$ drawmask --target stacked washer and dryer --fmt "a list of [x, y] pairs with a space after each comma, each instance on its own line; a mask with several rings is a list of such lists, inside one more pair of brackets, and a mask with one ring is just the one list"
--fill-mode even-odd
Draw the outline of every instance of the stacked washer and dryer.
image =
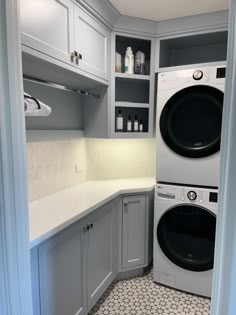
[[156, 127], [157, 155], [157, 172], [156, 177], [157, 181], [155, 193], [154, 240], [154, 281], [172, 287], [185, 291], [205, 296], [211, 296], [212, 275], [214, 259], [215, 236], [219, 173], [220, 151], [221, 128], [223, 105], [225, 76], [226, 68], [214, 66], [197, 69], [191, 69], [160, 73], [158, 77], [157, 98], [157, 122]]

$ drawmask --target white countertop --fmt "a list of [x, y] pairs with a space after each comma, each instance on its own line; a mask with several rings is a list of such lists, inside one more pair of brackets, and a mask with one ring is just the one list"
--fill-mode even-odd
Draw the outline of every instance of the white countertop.
[[61, 191], [29, 203], [30, 233], [30, 242], [31, 248], [39, 244], [76, 221], [82, 218], [94, 210], [121, 194], [128, 193], [133, 193], [146, 192], [150, 191], [154, 188], [155, 180], [154, 178], [134, 178], [130, 179], [107, 180], [99, 181], [88, 181], [81, 184]]

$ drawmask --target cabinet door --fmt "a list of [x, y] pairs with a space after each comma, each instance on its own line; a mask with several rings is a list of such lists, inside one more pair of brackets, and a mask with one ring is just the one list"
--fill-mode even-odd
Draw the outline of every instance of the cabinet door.
[[83, 232], [80, 224], [75, 224], [55, 237], [39, 247], [39, 291], [40, 299], [41, 315], [81, 315], [85, 313], [85, 297], [83, 289], [84, 285], [83, 277], [84, 275], [84, 266], [83, 259], [84, 255], [83, 248]]
[[122, 220], [122, 225], [123, 229], [122, 234], [123, 239], [122, 246], [122, 264], [123, 268], [127, 268], [135, 266], [143, 265], [145, 262], [146, 231], [146, 202], [145, 195], [139, 195], [135, 196], [131, 196], [123, 197]]
[[68, 63], [72, 63], [70, 59], [70, 55], [74, 45], [73, 11], [73, 3], [69, 0], [20, 0], [21, 31], [22, 33], [22, 44], [55, 58]]
[[91, 215], [88, 219], [88, 224], [92, 226], [86, 234], [87, 266], [87, 283], [88, 305], [89, 309], [103, 293], [106, 288], [111, 282], [114, 276], [113, 269], [113, 247], [114, 241], [113, 230], [113, 202], [99, 209], [94, 215]]
[[108, 81], [109, 48], [110, 42], [110, 33], [102, 24], [95, 20], [95, 18], [90, 15], [77, 6], [75, 6], [74, 14], [75, 35], [75, 50], [80, 53], [82, 57], [79, 61], [79, 68], [89, 73], [99, 77]]

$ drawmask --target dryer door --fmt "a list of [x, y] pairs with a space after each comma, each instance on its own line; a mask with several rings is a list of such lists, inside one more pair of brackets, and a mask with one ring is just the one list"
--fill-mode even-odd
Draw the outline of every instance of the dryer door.
[[199, 158], [208, 156], [217, 152], [220, 148], [221, 125], [222, 117], [223, 101], [224, 93], [217, 89], [209, 86], [198, 85], [186, 88], [178, 92], [169, 99], [162, 111], [160, 118], [160, 131], [163, 138], [168, 147], [176, 153], [182, 156], [192, 158]]
[[157, 227], [156, 235], [160, 246], [163, 252], [173, 263], [182, 268], [193, 271], [206, 271], [213, 268], [214, 256], [216, 218], [214, 214], [210, 212], [205, 208], [199, 206], [184, 204], [186, 205], [179, 205], [169, 209], [161, 218]]

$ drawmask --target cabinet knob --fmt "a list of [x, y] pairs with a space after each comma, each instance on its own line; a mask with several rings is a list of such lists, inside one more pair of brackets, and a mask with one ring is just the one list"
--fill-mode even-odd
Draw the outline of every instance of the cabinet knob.
[[82, 59], [82, 54], [80, 53], [79, 52], [78, 56], [81, 61]]
[[124, 202], [124, 205], [125, 207], [128, 206], [128, 202]]

